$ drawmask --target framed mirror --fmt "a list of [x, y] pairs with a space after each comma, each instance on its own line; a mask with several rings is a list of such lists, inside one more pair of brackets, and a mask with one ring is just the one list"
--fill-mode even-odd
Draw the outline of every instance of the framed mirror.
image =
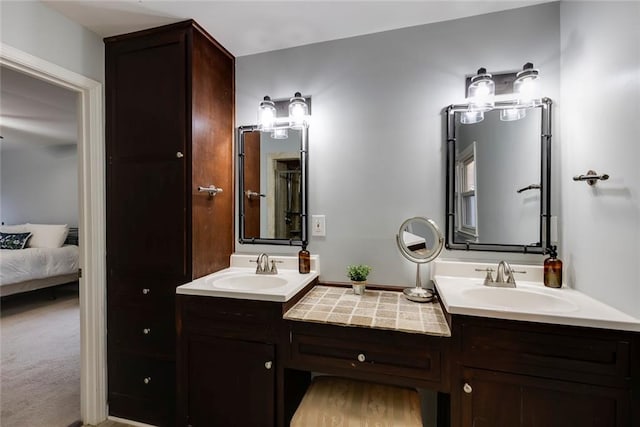
[[[496, 102], [494, 109], [484, 112], [484, 118], [475, 123], [464, 123], [468, 108], [467, 104], [453, 105], [446, 108], [447, 129], [446, 134], [447, 153], [446, 168], [446, 245], [448, 249], [531, 253], [544, 254], [550, 246], [551, 122], [552, 101], [545, 97], [539, 106], [515, 111], [513, 101]], [[517, 111], [515, 115], [508, 114]]]
[[264, 244], [306, 246], [308, 233], [307, 222], [308, 127], [293, 128], [286, 126], [278, 126], [271, 132], [261, 132], [255, 125], [238, 127], [238, 151], [239, 242], [245, 244]]

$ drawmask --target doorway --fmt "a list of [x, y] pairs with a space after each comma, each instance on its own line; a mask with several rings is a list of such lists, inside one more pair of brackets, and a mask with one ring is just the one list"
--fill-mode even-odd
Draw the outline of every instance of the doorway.
[[106, 336], [105, 301], [106, 278], [105, 265], [105, 234], [104, 230], [105, 206], [104, 170], [103, 91], [101, 83], [2, 43], [0, 47], [0, 65], [27, 75], [70, 90], [78, 94], [78, 166], [79, 212], [78, 219], [80, 251], [80, 264], [82, 271], [79, 288], [80, 310], [80, 372], [80, 412], [83, 423], [96, 425], [107, 417], [106, 393]]

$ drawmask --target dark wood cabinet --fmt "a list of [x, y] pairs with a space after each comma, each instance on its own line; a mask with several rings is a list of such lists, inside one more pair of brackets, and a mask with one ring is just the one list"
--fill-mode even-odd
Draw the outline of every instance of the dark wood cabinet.
[[[105, 39], [106, 51], [106, 76], [107, 288], [108, 402], [110, 415], [157, 425], [173, 425], [175, 417], [175, 287], [228, 266], [233, 246], [233, 176], [234, 58], [192, 20], [180, 23]], [[212, 184], [224, 190], [214, 197], [198, 191], [198, 187]]]
[[637, 425], [638, 420], [633, 408], [638, 405], [638, 334], [616, 331], [459, 316], [453, 316], [452, 338], [454, 345], [452, 392], [452, 425], [464, 427], [501, 427], [631, 427]]
[[282, 303], [185, 295], [177, 295], [178, 328], [178, 406], [177, 425], [182, 426], [262, 426], [266, 427], [276, 425], [278, 416], [276, 406], [278, 382], [284, 374], [280, 364], [283, 335], [282, 316], [288, 305]]

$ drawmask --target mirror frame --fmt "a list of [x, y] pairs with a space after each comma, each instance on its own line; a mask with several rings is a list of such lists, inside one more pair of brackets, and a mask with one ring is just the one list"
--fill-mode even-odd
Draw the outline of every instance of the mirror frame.
[[[446, 244], [447, 249], [473, 251], [511, 252], [541, 254], [547, 253], [551, 247], [550, 231], [551, 207], [551, 140], [552, 100], [544, 97], [541, 105], [533, 108], [540, 108], [541, 114], [541, 134], [540, 139], [541, 143], [540, 176], [541, 183], [540, 216], [539, 230], [540, 242], [536, 244], [501, 244], [487, 243], [455, 242], [455, 165], [456, 143], [455, 113], [468, 110], [468, 104], [461, 104], [451, 105], [446, 108], [446, 142], [447, 146], [446, 167], [446, 201], [445, 208], [446, 224], [445, 228]], [[513, 106], [515, 101], [496, 101], [494, 109], [505, 109]]]
[[[396, 234], [396, 241], [401, 254], [407, 259], [418, 264], [424, 264], [430, 262], [438, 257], [442, 250], [444, 245], [444, 237], [438, 225], [431, 219], [423, 217], [413, 217], [404, 221], [401, 225], [398, 234]], [[434, 247], [426, 257], [418, 257], [413, 255], [413, 251], [410, 250], [405, 243], [401, 235], [405, 228], [413, 221], [419, 221], [425, 223], [435, 235], [437, 241]]]
[[[245, 155], [244, 138], [244, 134], [259, 130], [257, 125], [239, 126], [237, 131], [238, 165], [238, 179], [239, 223], [239, 234], [238, 241], [242, 244], [264, 244], [275, 245], [302, 246], [306, 247], [308, 244], [308, 183], [308, 125], [299, 130], [301, 135], [300, 150], [301, 178], [301, 239], [295, 239], [267, 238], [262, 237], [256, 238], [244, 238], [245, 225], [244, 178], [244, 161]], [[276, 125], [277, 128], [291, 128], [287, 125]]]

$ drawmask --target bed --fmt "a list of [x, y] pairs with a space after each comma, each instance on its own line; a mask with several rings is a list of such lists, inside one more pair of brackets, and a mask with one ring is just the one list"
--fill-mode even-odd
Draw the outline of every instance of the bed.
[[9, 295], [58, 285], [77, 281], [79, 277], [79, 249], [77, 243], [77, 228], [70, 228], [65, 233], [63, 244], [53, 243], [37, 244], [43, 240], [33, 239], [41, 236], [36, 233], [29, 239], [34, 241], [36, 246], [50, 246], [48, 247], [25, 247], [21, 249], [0, 249], [0, 296], [4, 297]]

